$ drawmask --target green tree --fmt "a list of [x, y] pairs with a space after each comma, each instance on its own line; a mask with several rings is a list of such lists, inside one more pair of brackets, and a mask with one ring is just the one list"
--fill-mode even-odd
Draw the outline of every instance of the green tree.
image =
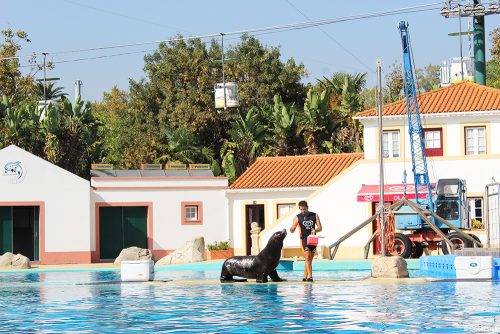
[[[5, 94], [14, 104], [28, 98], [34, 90], [34, 84], [33, 80], [34, 76], [41, 68], [36, 62], [35, 54], [28, 59], [29, 71], [25, 76], [20, 72], [20, 61], [17, 53], [22, 49], [22, 43], [27, 43], [31, 42], [26, 32], [19, 30], [15, 32], [9, 28], [0, 31], [0, 33], [4, 40], [0, 45], [0, 58], [4, 58], [0, 60], [0, 97]], [[53, 69], [53, 64], [50, 60], [46, 65], [47, 69]]]
[[232, 182], [246, 170], [260, 155], [266, 131], [265, 127], [258, 121], [258, 109], [252, 108], [246, 113], [240, 112], [237, 119], [232, 125], [231, 129], [228, 131], [229, 135], [229, 139], [224, 142], [221, 148], [220, 154], [222, 159], [222, 167], [226, 176]]
[[322, 134], [324, 134], [328, 128], [328, 125], [330, 121], [330, 114], [328, 109], [329, 97], [327, 90], [324, 90], [320, 93], [313, 89], [309, 89], [304, 104], [303, 112], [298, 114], [298, 124], [297, 131], [303, 138], [308, 154], [318, 154], [319, 152]]
[[49, 81], [45, 85], [43, 81], [38, 81], [40, 82], [36, 82], [34, 87], [36, 96], [39, 101], [43, 101], [45, 97], [46, 101], [55, 100], [60, 100], [63, 96], [66, 97], [69, 95], [63, 91], [64, 87], [56, 87], [54, 83]]
[[440, 65], [434, 65], [430, 64], [421, 69], [416, 69], [416, 78], [420, 92], [427, 92], [436, 89], [440, 87]]
[[92, 162], [98, 156], [99, 148], [97, 124], [92, 113], [92, 107], [90, 103], [83, 101], [79, 99], [73, 104], [67, 99], [63, 97], [61, 104], [48, 106], [45, 116], [40, 124], [42, 133], [45, 139], [44, 152], [44, 158], [60, 167], [80, 176], [85, 178], [89, 177], [88, 173]]
[[390, 66], [390, 72], [385, 76], [386, 82], [386, 87], [384, 97], [384, 102], [389, 103], [398, 101], [404, 97], [404, 83], [402, 73], [402, 65], [396, 62]]
[[296, 135], [297, 131], [297, 109], [294, 103], [287, 106], [279, 95], [274, 95], [274, 105], [267, 108], [263, 108], [263, 113], [270, 116], [267, 123], [268, 131], [268, 137], [266, 153], [273, 156], [294, 155], [297, 150], [297, 139]]
[[486, 64], [486, 71], [487, 75], [486, 80], [486, 85], [492, 87], [496, 88], [500, 88], [500, 28], [497, 28], [490, 33], [490, 37], [492, 41], [492, 47], [490, 50], [492, 57]]
[[43, 142], [39, 132], [39, 123], [40, 113], [35, 104], [28, 101], [24, 101], [17, 104], [13, 105], [9, 99], [4, 95], [0, 103], [0, 120], [1, 136], [2, 140], [1, 145], [4, 147], [13, 144], [38, 155], [42, 153]]
[[322, 146], [326, 148], [328, 152], [335, 153], [344, 152], [361, 151], [362, 147], [362, 131], [361, 124], [353, 118], [357, 113], [363, 110], [364, 104], [361, 94], [366, 85], [366, 73], [360, 74], [351, 74], [340, 72], [336, 72], [331, 79], [325, 78], [319, 81], [320, 87], [326, 89], [330, 94], [329, 107], [332, 113], [329, 124], [328, 130], [331, 135], [329, 143], [323, 143]]

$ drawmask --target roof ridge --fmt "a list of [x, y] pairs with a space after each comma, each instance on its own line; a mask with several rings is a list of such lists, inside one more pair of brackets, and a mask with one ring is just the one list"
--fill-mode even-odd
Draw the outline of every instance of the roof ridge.
[[[429, 104], [429, 101], [420, 101], [423, 100], [429, 100], [429, 96], [438, 96], [442, 94], [446, 94], [446, 96], [454, 95], [464, 89], [472, 89], [478, 91], [482, 93], [490, 94], [498, 94], [500, 90], [496, 88], [482, 85], [467, 80], [463, 80], [459, 82], [445, 87], [442, 87], [418, 94], [417, 97], [420, 103]], [[391, 110], [405, 104], [405, 98], [401, 99], [401, 100], [383, 105], [383, 115], [393, 115], [395, 111], [391, 111]], [[376, 109], [374, 106], [373, 108], [367, 109], [357, 113], [355, 116], [358, 117], [372, 117], [375, 112], [376, 114]], [[468, 102], [472, 104], [472, 101]], [[435, 102], [431, 103], [434, 105]]]
[[347, 152], [343, 153], [332, 153], [334, 154], [326, 153], [315, 154], [301, 155], [297, 155], [275, 156], [262, 156], [257, 158], [257, 160], [262, 160], [273, 159], [280, 160], [278, 159], [298, 158], [307, 159], [305, 158], [324, 157], [334, 157], [338, 156], [355, 155], [364, 155], [364, 152]]

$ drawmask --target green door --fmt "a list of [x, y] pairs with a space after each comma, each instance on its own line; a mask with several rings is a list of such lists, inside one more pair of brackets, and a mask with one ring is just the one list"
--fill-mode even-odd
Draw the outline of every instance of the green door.
[[142, 248], [147, 248], [147, 207], [100, 207], [100, 220], [99, 224], [100, 238], [100, 259], [114, 259], [118, 256], [122, 249], [134, 246]]
[[126, 248], [134, 246], [142, 248], [147, 248], [147, 207], [123, 207], [123, 232], [124, 248]]
[[34, 261], [39, 261], [39, 215], [40, 207], [35, 205], [34, 210]]
[[3, 206], [0, 209], [0, 256], [6, 252], [12, 252], [13, 248], [13, 230], [12, 211], [12, 207], [8, 206], [9, 207]]
[[100, 223], [99, 227], [100, 243], [100, 259], [115, 259], [123, 248], [123, 234], [122, 211], [122, 207], [100, 207]]

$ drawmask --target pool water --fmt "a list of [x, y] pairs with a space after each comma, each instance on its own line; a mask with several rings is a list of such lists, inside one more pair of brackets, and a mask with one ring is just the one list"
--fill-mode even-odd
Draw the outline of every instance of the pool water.
[[[141, 332], [211, 333], [326, 332], [443, 333], [500, 333], [500, 282], [369, 283], [358, 279], [369, 276], [369, 271], [315, 272], [315, 279], [354, 279], [345, 282], [281, 284], [220, 284], [213, 281], [218, 278], [219, 271], [179, 271], [163, 270], [156, 273], [155, 280], [174, 280], [167, 284], [119, 283], [119, 271], [69, 272], [44, 272], [0, 274], [0, 332], [100, 332], [119, 333]], [[294, 271], [279, 273], [290, 280], [299, 281], [302, 273]], [[182, 284], [185, 279], [198, 281], [194, 284]]]

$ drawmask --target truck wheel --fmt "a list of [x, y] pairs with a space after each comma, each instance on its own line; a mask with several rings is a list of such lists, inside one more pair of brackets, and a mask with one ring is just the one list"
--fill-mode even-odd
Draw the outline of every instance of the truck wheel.
[[400, 256], [404, 258], [408, 258], [411, 256], [413, 248], [411, 240], [406, 235], [399, 233], [395, 233], [394, 238], [394, 247], [391, 253], [391, 255]]
[[411, 258], [420, 258], [422, 255], [424, 250], [422, 245], [423, 244], [419, 242], [415, 242], [413, 245], [413, 249], [412, 251]]
[[[447, 238], [455, 245], [455, 249], [459, 249], [464, 248], [471, 247], [471, 242], [463, 237], [459, 234], [455, 232], [447, 234]], [[443, 239], [443, 241], [441, 241], [441, 247], [443, 254], [449, 254], [449, 251], [446, 243]]]
[[[481, 243], [481, 241], [476, 235], [469, 233], [468, 235], [477, 241]], [[471, 244], [471, 247], [475, 247], [474, 244]], [[480, 248], [484, 247], [482, 245], [482, 243], [481, 246], [477, 246]]]

